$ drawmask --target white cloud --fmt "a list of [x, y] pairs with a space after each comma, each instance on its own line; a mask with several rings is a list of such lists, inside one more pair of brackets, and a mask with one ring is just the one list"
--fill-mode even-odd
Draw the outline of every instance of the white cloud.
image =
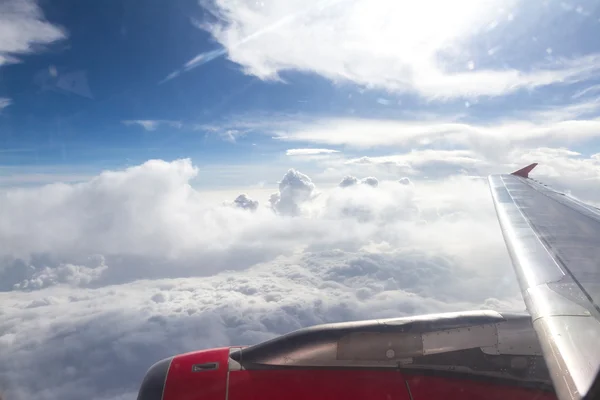
[[353, 176], [348, 175], [343, 178], [338, 185], [338, 187], [342, 188], [354, 186], [358, 184], [362, 184], [367, 185], [373, 187], [378, 187], [379, 183], [378, 179], [374, 177], [367, 177], [359, 180], [359, 179]]
[[340, 182], [338, 186], [341, 187], [347, 187], [352, 186], [358, 184], [358, 180], [356, 177], [348, 175], [349, 176], [345, 176]]
[[412, 150], [408, 153], [387, 156], [363, 157], [347, 160], [346, 164], [365, 165], [378, 165], [393, 169], [399, 173], [411, 173], [413, 174], [426, 168], [434, 169], [444, 167], [443, 174], [448, 174], [448, 168], [455, 168], [455, 172], [464, 168], [481, 167], [486, 166], [487, 162], [477, 157], [476, 153], [470, 150], [443, 150], [425, 149], [423, 150]]
[[348, 118], [330, 118], [316, 121], [296, 122], [285, 130], [275, 129], [278, 140], [333, 146], [344, 146], [361, 149], [370, 148], [388, 148], [393, 145], [402, 148], [422, 147], [461, 148], [487, 153], [490, 157], [498, 157], [517, 147], [535, 148], [541, 144], [548, 146], [569, 146], [575, 143], [581, 143], [600, 136], [600, 119], [589, 116], [596, 104], [591, 103], [558, 108], [554, 110], [545, 110], [532, 112], [521, 118], [508, 118], [487, 123], [461, 122], [446, 120], [442, 117], [437, 121], [388, 120]]
[[377, 187], [379, 184], [379, 182], [377, 178], [373, 177], [367, 177], [360, 180], [361, 185], [362, 184], [365, 184], [372, 187]]
[[575, 99], [586, 96], [587, 95], [594, 94], [600, 92], [600, 84], [595, 84], [597, 85], [592, 85], [586, 88], [579, 91], [572, 96], [573, 99]]
[[600, 97], [584, 101], [569, 104], [558, 107], [555, 106], [540, 110], [527, 112], [524, 117], [537, 122], [556, 122], [596, 117], [600, 111]]
[[86, 286], [90, 284], [100, 277], [107, 268], [101, 255], [96, 257], [89, 257], [88, 266], [82, 266], [70, 264], [63, 264], [53, 267], [29, 268], [31, 272], [31, 276], [20, 282], [14, 284], [13, 288], [20, 290], [33, 290], [64, 283], [74, 286]]
[[[254, 212], [209, 200], [189, 183], [200, 172], [189, 160], [166, 161], [155, 160], [120, 171], [107, 171], [86, 182], [0, 191], [0, 389], [7, 398], [66, 399], [134, 398], [144, 372], [155, 360], [180, 352], [231, 344], [251, 344], [291, 330], [316, 323], [488, 307], [524, 310], [485, 180], [460, 176], [405, 185], [393, 180], [380, 179], [377, 191], [365, 184], [339, 188], [317, 187], [309, 177], [295, 170], [288, 171], [280, 183], [275, 212], [268, 206], [258, 206]], [[580, 156], [566, 149], [538, 149], [550, 159], [576, 159]], [[253, 202], [246, 196], [239, 203]]]
[[[238, 139], [252, 133], [256, 133], [257, 130], [264, 126], [264, 121], [236, 120], [235, 119], [231, 120], [228, 119], [228, 121], [218, 125], [214, 124], [190, 124], [189, 126], [192, 130], [204, 132], [205, 134], [212, 135], [220, 139], [230, 143], [236, 143]], [[260, 114], [259, 116], [256, 118], [260, 118]]]
[[259, 204], [259, 202], [250, 198], [245, 194], [241, 194], [234, 200], [233, 204], [237, 207], [248, 210], [254, 211], [258, 208]]
[[286, 151], [286, 155], [291, 156], [315, 155], [326, 154], [337, 153], [340, 151], [336, 150], [329, 149], [307, 148], [302, 148], [298, 149], [289, 149]]
[[244, 134], [245, 133], [235, 129], [230, 129], [219, 133], [219, 136], [224, 140], [231, 143], [236, 143], [237, 138], [244, 135]]
[[0, 97], [0, 112], [5, 108], [12, 104], [12, 100], [8, 98], [4, 98]]
[[279, 183], [279, 191], [273, 194], [270, 199], [271, 206], [279, 213], [283, 215], [297, 215], [301, 213], [302, 204], [315, 198], [318, 194], [315, 186], [309, 177], [294, 169], [290, 169]]
[[48, 44], [58, 41], [66, 37], [65, 31], [61, 28], [46, 21], [41, 10], [35, 1], [31, 0], [8, 0], [0, 3], [0, 65], [7, 63], [19, 62], [18, 55], [31, 53], [35, 51], [36, 46]]
[[[258, 3], [248, 0], [232, 3], [224, 0], [204, 4], [217, 19], [202, 25], [226, 49], [229, 59], [241, 65], [246, 73], [265, 79], [279, 79], [279, 71], [296, 70], [314, 72], [335, 81], [351, 81], [362, 85], [395, 91], [414, 92], [428, 98], [448, 98], [504, 95], [521, 89], [533, 89], [543, 86], [582, 81], [596, 74], [600, 68], [599, 55], [593, 54], [572, 59], [557, 59], [551, 63], [543, 61], [522, 70], [507, 68], [477, 68], [475, 63], [467, 58], [469, 49], [466, 43], [476, 35], [485, 35], [492, 23], [508, 30], [515, 22], [505, 16], [518, 6], [519, 2], [463, 0], [456, 2], [429, 0], [414, 2], [402, 2], [383, 0], [335, 1], [331, 2], [298, 0], [286, 1], [269, 0]], [[453, 68], [456, 63], [466, 66], [462, 70]]]
[[126, 120], [121, 122], [126, 125], [129, 126], [137, 125], [143, 127], [147, 131], [153, 131], [157, 129], [160, 125], [166, 125], [175, 128], [182, 128], [182, 123], [178, 121], [164, 120]]
[[168, 74], [164, 79], [158, 83], [161, 84], [166, 82], [177, 77], [182, 73], [187, 72], [226, 54], [226, 50], [222, 49], [217, 49], [210, 51], [204, 52], [199, 54], [185, 63], [181, 69], [177, 69]]

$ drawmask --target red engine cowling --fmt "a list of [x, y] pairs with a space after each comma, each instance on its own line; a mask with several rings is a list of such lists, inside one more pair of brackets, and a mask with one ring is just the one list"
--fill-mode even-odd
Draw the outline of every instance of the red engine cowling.
[[248, 347], [220, 348], [183, 354], [161, 361], [150, 368], [139, 392], [138, 400], [426, 400], [457, 398], [464, 400], [503, 399], [526, 400], [555, 400], [549, 375], [532, 326], [531, 317], [526, 315], [501, 314], [489, 311], [473, 311], [382, 320], [360, 321], [321, 325], [303, 329]]
[[183, 354], [160, 361], [152, 366], [147, 373], [143, 381], [138, 394], [138, 400], [224, 400], [226, 397], [229, 348], [214, 349]]

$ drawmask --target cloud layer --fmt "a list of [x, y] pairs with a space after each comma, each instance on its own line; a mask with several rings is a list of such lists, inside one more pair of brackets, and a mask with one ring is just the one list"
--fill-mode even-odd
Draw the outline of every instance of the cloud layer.
[[[134, 398], [141, 378], [152, 361], [175, 353], [220, 345], [254, 343], [291, 330], [316, 323], [473, 308], [523, 309], [485, 182], [461, 177], [406, 185], [394, 180], [346, 187], [318, 188], [308, 176], [292, 169], [285, 174], [270, 205], [256, 205], [247, 195], [229, 204], [210, 203], [188, 183], [199, 172], [188, 159], [169, 162], [155, 160], [121, 171], [108, 171], [82, 184], [56, 184], [37, 188], [4, 190], [0, 195], [0, 291], [0, 390], [10, 399]], [[48, 371], [46, 365], [62, 366]]]
[[[328, 1], [315, 0], [263, 1], [244, 0], [233, 3], [224, 0], [202, 3], [216, 18], [200, 25], [224, 47], [229, 59], [241, 65], [246, 73], [265, 79], [279, 79], [279, 73], [288, 70], [314, 72], [335, 81], [350, 81], [365, 86], [401, 92], [412, 92], [431, 99], [447, 99], [461, 97], [498, 96], [524, 89], [534, 89], [543, 86], [578, 82], [594, 76], [600, 66], [598, 53], [567, 59], [545, 59], [546, 51], [537, 48], [539, 57], [522, 68], [512, 68], [494, 58], [500, 42], [497, 36], [506, 37], [502, 44], [506, 46], [509, 36], [512, 40], [510, 51], [524, 51], [516, 45], [530, 42], [532, 38], [512, 38], [513, 33], [538, 28], [527, 26], [537, 20], [523, 11], [520, 19], [514, 19], [525, 5], [518, 1], [489, 1], [465, 0], [450, 2], [431, 0], [404, 2], [381, 0]], [[565, 11], [557, 4], [545, 4], [544, 16], [550, 19]], [[482, 46], [484, 55], [474, 53], [473, 42], [477, 38], [477, 45]], [[198, 60], [210, 59], [213, 52], [199, 54]]]

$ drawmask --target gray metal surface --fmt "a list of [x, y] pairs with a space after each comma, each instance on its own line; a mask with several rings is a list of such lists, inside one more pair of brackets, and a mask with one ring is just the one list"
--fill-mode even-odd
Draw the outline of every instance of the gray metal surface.
[[343, 368], [405, 368], [432, 371], [459, 372], [477, 376], [495, 377], [514, 380], [520, 384], [524, 382], [549, 384], [550, 380], [529, 315], [519, 314], [503, 314], [493, 311], [469, 311], [469, 312], [426, 315], [393, 319], [365, 321], [323, 325], [302, 329], [261, 344], [230, 351], [230, 370], [296, 367]]
[[493, 346], [498, 344], [498, 339], [497, 326], [493, 324], [488, 324], [469, 327], [457, 328], [434, 332], [426, 332], [421, 335], [423, 348], [422, 354], [427, 355], [474, 348], [479, 347], [486, 347]]
[[493, 346], [481, 347], [482, 351], [487, 354], [524, 355], [529, 355], [542, 356], [542, 352], [541, 347], [534, 330], [532, 326], [532, 320], [529, 318], [512, 318], [506, 314], [507, 320], [504, 322], [496, 324], [497, 334], [497, 342]]
[[600, 248], [600, 213], [594, 208], [553, 190], [530, 179], [511, 175], [494, 175], [489, 177], [490, 186], [503, 235], [517, 275], [527, 307], [530, 313], [558, 394], [561, 400], [582, 398], [590, 388], [600, 365]]

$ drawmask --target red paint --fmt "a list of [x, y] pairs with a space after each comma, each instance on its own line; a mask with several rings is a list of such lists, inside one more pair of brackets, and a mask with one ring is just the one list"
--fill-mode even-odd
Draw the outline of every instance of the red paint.
[[229, 379], [230, 384], [228, 400], [376, 400], [409, 400], [408, 392], [401, 374], [396, 371], [359, 370], [293, 369], [273, 370], [231, 371]]
[[[167, 377], [164, 393], [163, 400], [225, 400], [229, 352], [229, 348], [215, 349], [184, 354], [176, 356], [171, 363]], [[212, 362], [219, 362], [219, 367], [215, 370], [196, 372], [192, 372], [192, 366], [196, 364], [209, 363]]]
[[393, 400], [410, 400], [406, 384], [408, 382], [413, 400], [445, 400], [449, 399], [472, 400], [556, 400], [555, 393], [530, 389], [487, 381], [416, 375], [404, 375], [398, 371], [370, 370], [307, 370], [269, 370], [235, 371], [230, 372], [229, 400]]
[[[556, 400], [555, 394], [551, 392], [529, 389], [482, 380], [475, 380], [402, 373], [396, 370], [324, 369], [271, 369], [267, 370], [246, 370], [229, 372], [228, 400], [411, 400], [407, 387], [408, 382], [413, 400], [444, 400], [449, 399], [472, 400]], [[221, 348], [179, 355], [173, 359], [167, 377], [163, 400], [226, 400], [226, 394], [229, 348]], [[192, 373], [192, 365], [218, 361], [219, 369]]]
[[512, 173], [511, 175], [522, 176], [520, 177], [528, 178], [529, 173], [539, 164], [537, 163], [533, 163], [519, 170]]
[[552, 392], [530, 389], [520, 387], [488, 382], [480, 380], [473, 380], [442, 377], [411, 375], [405, 375], [405, 378], [409, 385], [413, 400], [434, 400], [441, 399], [480, 400], [556, 400], [556, 395]]

